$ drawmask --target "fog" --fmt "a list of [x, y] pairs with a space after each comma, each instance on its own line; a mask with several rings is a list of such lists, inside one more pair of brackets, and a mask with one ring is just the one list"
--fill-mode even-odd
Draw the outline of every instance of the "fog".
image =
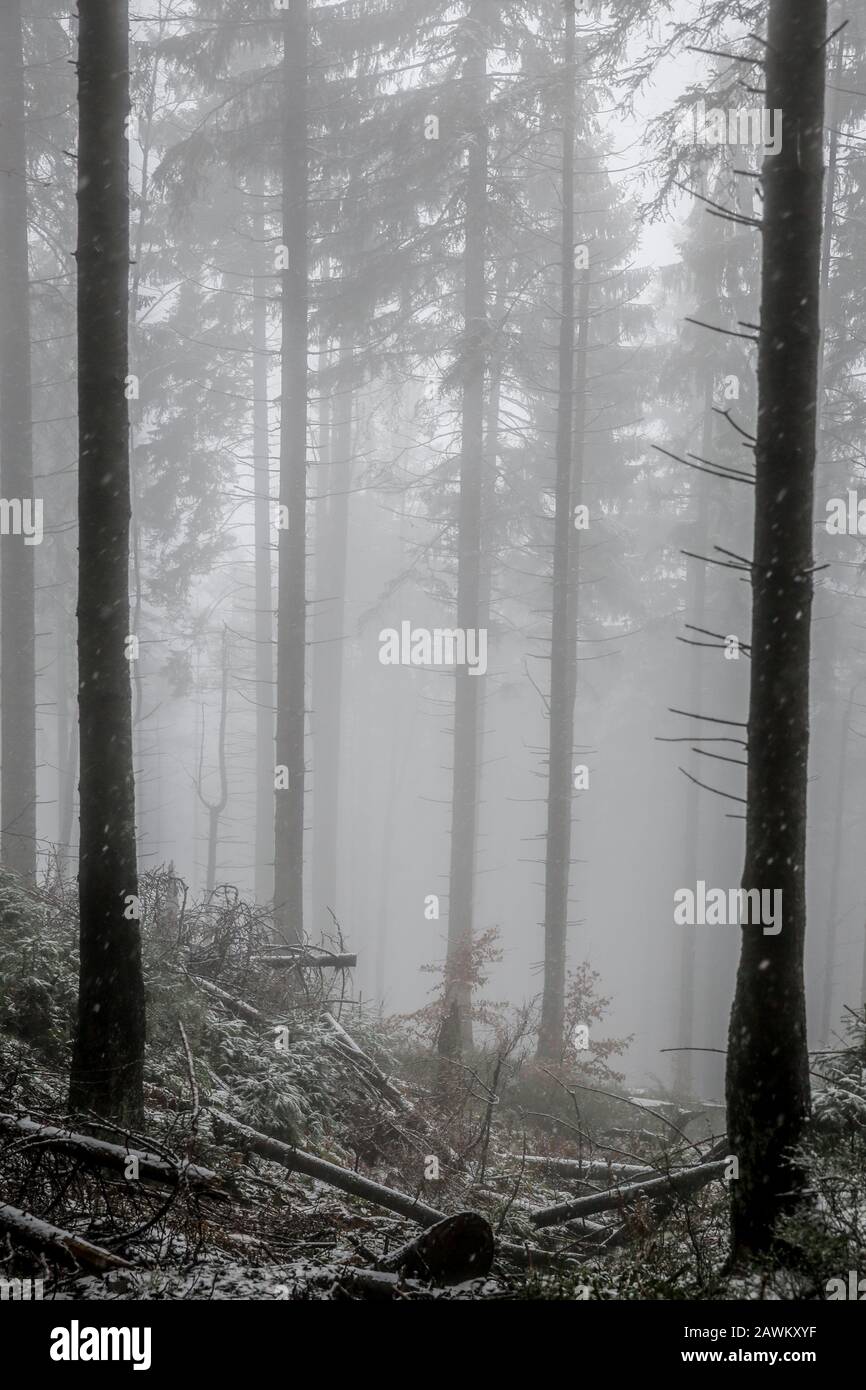
[[[768, 916], [705, 911], [709, 893], [738, 905], [737, 890], [777, 891], [786, 981], [803, 953], [808, 1042], [813, 1054], [840, 1047], [866, 989], [864, 534], [858, 511], [866, 413], [862, 140], [866, 139], [862, 15], [831, 2], [826, 33], [826, 106], [766, 124], [769, 8], [757, 0], [138, 0], [128, 17], [130, 119], [117, 143], [118, 48], [88, 75], [78, 67], [79, 21], [59, 0], [11, 5], [5, 35], [7, 93], [0, 101], [0, 461], [3, 469], [2, 863], [35, 904], [70, 903], [82, 868], [111, 863], [149, 954], [162, 939], [166, 895], [195, 915], [197, 942], [224, 940], [221, 914], [249, 912], [275, 951], [358, 957], [327, 977], [348, 1029], [424, 1027], [440, 1055], [478, 1067], [523, 1021], [537, 1057], [627, 1093], [722, 1106], [734, 990], [754, 985], [752, 1035], [761, 1009], [795, 1020], [799, 997], [766, 995], [759, 973], [777, 969]], [[129, 229], [128, 323], [120, 296], [97, 317]], [[122, 389], [129, 456], [97, 411]], [[134, 829], [123, 808], [125, 719], [131, 719]], [[774, 224], [774, 170], [804, 182]], [[773, 262], [772, 228], [803, 212], [803, 227]], [[102, 119], [85, 125], [87, 81], [104, 82]], [[748, 931], [762, 932], [768, 958], [749, 975]], [[795, 473], [814, 447], [814, 499]], [[39, 499], [41, 527], [13, 499]], [[767, 457], [787, 448], [793, 481]], [[811, 603], [811, 648], [797, 645]]]

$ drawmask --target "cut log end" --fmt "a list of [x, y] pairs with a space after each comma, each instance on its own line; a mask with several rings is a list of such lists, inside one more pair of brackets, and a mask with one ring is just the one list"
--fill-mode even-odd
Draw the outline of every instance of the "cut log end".
[[380, 1269], [391, 1272], [399, 1271], [407, 1276], [449, 1284], [454, 1284], [485, 1276], [492, 1266], [495, 1249], [494, 1235], [490, 1224], [480, 1213], [463, 1210], [429, 1227], [419, 1236], [379, 1262]]

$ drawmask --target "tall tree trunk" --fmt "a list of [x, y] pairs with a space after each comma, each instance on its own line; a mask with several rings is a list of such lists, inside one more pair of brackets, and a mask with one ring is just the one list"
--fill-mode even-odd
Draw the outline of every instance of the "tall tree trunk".
[[276, 791], [275, 830], [275, 920], [283, 940], [299, 943], [303, 937], [303, 888], [305, 769], [306, 517], [308, 290], [307, 54], [309, 21], [307, 0], [294, 0], [284, 23], [282, 218], [288, 265], [282, 277], [280, 504], [288, 509], [289, 529], [280, 529], [278, 555], [277, 675], [276, 749], [278, 766], [288, 770], [288, 787]]
[[[150, 207], [150, 165], [153, 143], [153, 121], [160, 76], [161, 57], [155, 56], [150, 68], [140, 129], [141, 163], [137, 197], [138, 214], [133, 237], [131, 281], [129, 300], [129, 370], [140, 380], [138, 316], [144, 242]], [[137, 390], [129, 407], [131, 532], [133, 595], [130, 632], [138, 637], [140, 644], [144, 639], [142, 615], [144, 600], [141, 566], [141, 530], [138, 519], [136, 450], [143, 424], [143, 407]], [[144, 727], [144, 676], [140, 657], [130, 664], [133, 695], [133, 765], [135, 770], [137, 802], [137, 854], [142, 859], [147, 836], [146, 779], [144, 775], [146, 731]], [[158, 29], [161, 38], [164, 34], [165, 26], [160, 22]]]
[[138, 899], [130, 676], [124, 647], [129, 628], [128, 590], [130, 502], [128, 414], [124, 387], [128, 366], [128, 296], [129, 250], [128, 153], [124, 127], [129, 105], [127, 0], [79, 0], [78, 307], [79, 511], [78, 635], [80, 750], [80, 967], [78, 1012], [70, 1085], [70, 1109], [90, 1111], [132, 1127], [142, 1124], [145, 1009], [139, 925], [129, 898]]
[[573, 0], [566, 0], [563, 70], [561, 285], [558, 379], [549, 739], [544, 921], [544, 982], [537, 1054], [540, 1059], [560, 1062], [564, 1046], [566, 950], [571, 848], [573, 721], [575, 682], [572, 651], [574, 644], [571, 610], [572, 487], [575, 377], [575, 263], [574, 192], [575, 118], [575, 16]]
[[783, 112], [782, 151], [764, 160], [761, 330], [759, 338], [751, 680], [749, 708], [746, 849], [742, 888], [782, 890], [782, 931], [769, 936], [757, 925], [742, 927], [740, 962], [729, 1033], [726, 1089], [731, 1152], [739, 1159], [739, 1179], [731, 1183], [732, 1237], [735, 1252], [763, 1251], [771, 1245], [777, 1217], [796, 1202], [804, 1178], [790, 1151], [800, 1138], [810, 1105], [803, 968], [806, 907], [805, 870], [813, 508], [817, 399], [825, 71], [826, 1], [770, 0], [766, 55], [766, 104]]
[[203, 779], [205, 712], [202, 708], [202, 740], [197, 789], [201, 803], [208, 810], [206, 893], [209, 899], [215, 890], [217, 865], [219, 829], [220, 819], [228, 800], [228, 778], [226, 752], [226, 732], [227, 726], [229, 653], [228, 630], [224, 624], [221, 652], [220, 708], [217, 747], [219, 782], [219, 798], [214, 801], [207, 800], [202, 793]]
[[834, 993], [833, 975], [838, 934], [839, 882], [842, 869], [842, 846], [844, 838], [844, 816], [847, 794], [848, 769], [847, 750], [849, 724], [853, 711], [854, 697], [859, 681], [852, 686], [840, 722], [838, 752], [836, 762], [835, 791], [831, 829], [832, 843], [832, 858], [830, 864], [829, 900], [827, 909], [819, 1039], [822, 1047], [828, 1045], [832, 1029], [832, 1008]]
[[61, 539], [55, 550], [58, 556], [55, 607], [57, 742], [57, 854], [59, 876], [64, 877], [65, 867], [73, 859], [71, 842], [74, 816], [75, 769], [77, 761], [77, 730], [71, 711], [71, 677], [69, 667], [70, 645], [69, 641], [66, 588], [71, 579], [66, 548]]
[[[585, 463], [590, 320], [591, 270], [585, 267], [579, 281], [576, 315], [576, 343], [574, 363], [574, 403], [572, 441], [571, 504], [572, 514], [582, 493]], [[579, 531], [571, 528], [569, 535], [568, 575], [569, 609], [569, 717], [572, 723], [572, 737], [578, 677], [579, 588], [581, 548]]]
[[[493, 563], [494, 539], [492, 525], [494, 510], [502, 386], [502, 359], [498, 354], [495, 359], [490, 357], [487, 365], [488, 379], [484, 434], [483, 473], [481, 491], [481, 528], [478, 627], [490, 631], [493, 588]], [[480, 839], [484, 836], [480, 826], [483, 774], [485, 755], [485, 731], [481, 720], [477, 736], [476, 798], [479, 809], [475, 835]], [[501, 295], [497, 292], [494, 311], [496, 321], [500, 322]]]
[[[28, 237], [28, 214], [23, 37], [20, 0], [9, 0], [0, 7], [0, 483], [4, 499], [17, 501], [22, 508], [33, 496], [31, 362]], [[2, 700], [0, 704], [0, 741], [2, 745], [2, 789], [0, 793], [0, 856], [5, 867], [32, 883], [36, 868], [36, 780], [34, 548], [23, 533], [5, 535], [0, 542], [0, 667], [2, 674]]]
[[[487, 300], [485, 278], [487, 226], [488, 133], [486, 123], [486, 0], [472, 0], [465, 29], [472, 50], [464, 69], [469, 109], [468, 126], [470, 135], [465, 200], [463, 388], [462, 397], [460, 483], [458, 529], [457, 626], [465, 631], [478, 628], [481, 584], [481, 504], [484, 438], [484, 396], [487, 347]], [[473, 911], [474, 907], [478, 802], [478, 730], [484, 677], [472, 674], [467, 665], [456, 667], [448, 922], [445, 987], [447, 1011], [457, 1010], [461, 1046], [472, 1046], [471, 996]]]
[[[826, 424], [825, 384], [828, 364], [827, 320], [835, 223], [835, 204], [839, 135], [836, 113], [839, 106], [838, 89], [841, 85], [844, 67], [845, 31], [838, 37], [832, 84], [828, 92], [826, 125], [829, 129], [828, 159], [824, 193], [824, 223], [821, 260], [821, 340], [817, 399], [820, 454], [826, 459], [831, 447]], [[826, 1046], [830, 1035], [833, 994], [833, 980], [838, 934], [838, 893], [842, 868], [843, 820], [847, 775], [846, 749], [848, 724], [854, 692], [852, 688], [847, 708], [842, 716], [837, 777], [834, 789], [834, 809], [829, 878], [829, 896], [823, 957], [823, 974], [820, 1031], [821, 1046]], [[831, 708], [835, 704], [834, 659], [838, 649], [837, 615], [832, 609], [821, 626], [823, 642], [816, 642], [819, 671], [827, 673]]]
[[330, 404], [329, 443], [323, 485], [328, 499], [320, 514], [321, 552], [317, 556], [316, 642], [313, 663], [314, 758], [313, 775], [315, 818], [313, 853], [313, 905], [317, 923], [325, 921], [328, 908], [339, 917], [337, 893], [342, 691], [349, 504], [352, 468], [352, 415], [354, 399], [347, 376], [353, 353], [348, 339], [342, 340], [338, 354], [338, 373]]
[[[683, 929], [680, 957], [678, 1051], [675, 1056], [674, 1078], [677, 1089], [683, 1093], [690, 1093], [694, 1080], [694, 1053], [690, 1050], [694, 1044], [696, 953], [694, 930], [687, 927]], [[686, 871], [685, 883], [697, 882], [699, 868], [701, 805], [700, 790], [696, 783], [688, 781], [684, 833]], [[696, 628], [706, 627], [706, 562], [699, 560], [691, 562], [688, 590], [691, 597], [691, 621]], [[703, 475], [695, 475], [696, 509], [694, 541], [691, 548], [699, 556], [706, 555], [709, 529], [709, 494]], [[708, 367], [703, 396], [701, 458], [710, 458], [713, 445], [713, 371]], [[703, 672], [699, 655], [695, 652], [691, 665], [687, 710], [695, 712], [702, 710]]]
[[[254, 535], [256, 756], [255, 891], [256, 901], [262, 905], [273, 898], [274, 808], [274, 761], [273, 616], [271, 542], [267, 323], [267, 281], [260, 273], [255, 276], [253, 310], [253, 395]], [[265, 230], [263, 181], [259, 178], [252, 189], [255, 206], [253, 220], [256, 266], [260, 267], [264, 258]]]
[[385, 1008], [391, 902], [393, 895], [393, 867], [396, 815], [401, 786], [408, 761], [410, 750], [399, 735], [399, 722], [395, 731], [399, 736], [391, 741], [390, 762], [382, 828], [378, 897], [376, 917], [377, 921], [375, 947], [373, 995], [380, 1010]]
[[57, 628], [58, 660], [57, 679], [58, 723], [58, 836], [61, 862], [72, 863], [78, 854], [74, 841], [79, 739], [78, 721], [71, 716], [70, 705], [76, 682], [74, 642], [65, 596], [74, 581], [72, 559], [64, 537], [57, 548], [59, 590]]

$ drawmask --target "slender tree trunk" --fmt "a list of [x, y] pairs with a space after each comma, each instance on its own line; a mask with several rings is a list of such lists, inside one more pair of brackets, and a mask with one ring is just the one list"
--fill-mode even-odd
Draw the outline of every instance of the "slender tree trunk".
[[[484, 401], [487, 323], [487, 301], [485, 277], [487, 225], [488, 134], [486, 124], [486, 0], [472, 0], [466, 28], [472, 48], [465, 74], [470, 113], [470, 134], [465, 203], [463, 380], [458, 531], [457, 626], [465, 631], [478, 629], [481, 582], [481, 503], [484, 439]], [[478, 730], [484, 677], [472, 674], [467, 665], [456, 667], [448, 927], [445, 986], [448, 1009], [456, 1007], [462, 1047], [472, 1046], [471, 968], [478, 806]]]
[[[228, 630], [224, 627], [221, 651], [220, 711], [218, 734], [218, 764], [220, 793], [218, 800], [209, 803], [202, 794], [203, 756], [199, 768], [199, 793], [202, 804], [208, 811], [208, 845], [206, 879], [206, 892], [209, 898], [215, 890], [220, 819], [228, 800], [228, 779], [226, 755], [226, 732], [227, 724], [229, 655]], [[204, 742], [204, 713], [203, 709], [203, 738]]]
[[[28, 209], [23, 38], [20, 0], [7, 0], [0, 8], [0, 483], [4, 500], [31, 505], [33, 490], [31, 363], [28, 238]], [[32, 883], [36, 869], [36, 779], [34, 547], [22, 531], [5, 535], [0, 542], [0, 636], [2, 776], [0, 801], [0, 856], [5, 867]]]
[[[488, 362], [488, 382], [484, 436], [483, 472], [481, 492], [481, 527], [479, 600], [477, 621], [480, 629], [490, 630], [493, 585], [493, 558], [494, 540], [492, 529], [494, 508], [502, 382], [502, 368], [501, 357]], [[477, 740], [476, 797], [478, 808], [476, 835], [479, 840], [484, 836], [480, 828], [485, 752], [485, 732], [482, 720], [479, 725]], [[501, 304], [497, 294], [496, 306]]]
[[[682, 1094], [691, 1092], [694, 1082], [694, 1053], [690, 1050], [694, 1045], [696, 953], [694, 930], [686, 926], [683, 930], [680, 958], [678, 1051], [675, 1056], [675, 1085]], [[696, 883], [698, 876], [700, 839], [701, 803], [700, 788], [690, 780], [686, 795], [686, 817], [684, 831], [686, 871], [685, 883]], [[688, 568], [692, 623], [700, 629], [706, 626], [706, 562], [693, 560]], [[692, 548], [699, 556], [707, 553], [709, 522], [709, 492], [703, 475], [695, 475], [696, 509], [694, 543]], [[708, 368], [703, 397], [701, 457], [710, 458], [713, 445], [713, 372]], [[701, 711], [703, 694], [703, 669], [697, 651], [692, 658], [687, 709], [694, 712]]]
[[[591, 271], [587, 267], [581, 274], [578, 288], [576, 318], [576, 343], [574, 367], [574, 401], [572, 443], [571, 500], [572, 514], [581, 496], [584, 480], [590, 322]], [[578, 648], [580, 561], [581, 555], [580, 532], [572, 527], [569, 533], [568, 573], [569, 607], [569, 708], [573, 735], [574, 715], [578, 678]]]
[[59, 830], [61, 844], [65, 847], [65, 853], [70, 860], [74, 857], [75, 847], [73, 840], [75, 825], [75, 793], [77, 781], [79, 740], [77, 726], [74, 722], [69, 732]]
[[[484, 437], [484, 469], [481, 494], [482, 535], [480, 588], [478, 622], [483, 627], [488, 627], [490, 622], [493, 586], [493, 545], [492, 522], [495, 493], [502, 383], [502, 360], [498, 357], [490, 362]], [[479, 733], [479, 763], [483, 760], [484, 735], [482, 729]], [[479, 765], [479, 798], [481, 769]]]
[[[150, 207], [150, 165], [153, 141], [153, 124], [161, 61], [158, 55], [151, 65], [140, 130], [141, 150], [141, 166], [137, 200], [138, 212], [133, 239], [131, 280], [129, 300], [129, 369], [138, 379], [140, 374], [138, 316], [144, 242]], [[142, 641], [144, 637], [142, 620], [144, 597], [141, 568], [141, 530], [138, 519], [136, 449], [142, 426], [143, 411], [137, 390], [129, 407], [131, 530], [133, 594], [130, 632]], [[144, 676], [140, 657], [130, 663], [133, 698], [133, 763], [136, 779], [138, 836], [137, 853], [141, 859], [148, 836], [147, 814], [147, 780], [144, 775], [146, 732], [144, 725]], [[164, 33], [164, 25], [159, 25], [160, 38]]]
[[[253, 397], [254, 515], [255, 631], [256, 770], [255, 895], [258, 903], [264, 904], [273, 898], [275, 731], [274, 727], [273, 612], [271, 546], [267, 320], [267, 280], [257, 273], [254, 284], [253, 319]], [[265, 255], [264, 182], [259, 178], [252, 191], [256, 205], [253, 220], [256, 266], [261, 267]]]
[[[315, 502], [314, 557], [314, 592], [310, 715], [312, 754], [313, 821], [312, 842], [312, 921], [322, 925], [329, 908], [335, 912], [336, 868], [332, 860], [329, 818], [334, 812], [327, 804], [329, 777], [328, 769], [329, 743], [334, 735], [330, 706], [328, 651], [333, 557], [332, 548], [331, 502], [334, 421], [332, 392], [323, 384], [319, 388]], [[326, 373], [333, 356], [328, 344], [322, 340], [319, 351], [319, 373]]]
[[392, 743], [382, 831], [376, 936], [375, 945], [375, 971], [373, 993], [380, 1009], [384, 1008], [387, 988], [386, 980], [388, 959], [390, 912], [393, 883], [394, 830], [398, 800], [409, 751], [398, 736]]
[[72, 717], [69, 660], [69, 640], [66, 603], [66, 583], [72, 579], [67, 570], [65, 548], [58, 547], [59, 558], [57, 573], [58, 580], [55, 601], [57, 744], [57, 850], [59, 875], [63, 877], [64, 867], [72, 858], [71, 839], [74, 815], [75, 763], [77, 759], [77, 731]]
[[353, 353], [348, 339], [344, 339], [339, 348], [336, 386], [330, 402], [331, 423], [323, 488], [329, 494], [320, 529], [322, 550], [317, 570], [316, 644], [313, 665], [314, 755], [314, 802], [316, 810], [313, 852], [313, 902], [317, 921], [322, 920], [328, 909], [339, 915], [337, 895], [342, 694], [349, 504], [352, 469], [352, 415], [354, 400], [347, 376]]
[[764, 159], [761, 331], [759, 340], [751, 682], [748, 736], [746, 851], [742, 888], [782, 891], [782, 926], [778, 935], [766, 935], [757, 924], [741, 928], [741, 955], [729, 1034], [726, 1090], [731, 1151], [739, 1159], [739, 1179], [731, 1183], [732, 1237], [735, 1252], [762, 1251], [771, 1246], [776, 1218], [798, 1200], [804, 1177], [790, 1151], [800, 1138], [810, 1105], [803, 968], [806, 907], [805, 874], [813, 508], [818, 364], [826, 14], [826, 1], [770, 0], [766, 55], [766, 105], [783, 111], [782, 151]]
[[[841, 85], [844, 66], [845, 32], [838, 38], [832, 85], [828, 91], [826, 124], [829, 128], [828, 160], [824, 192], [824, 225], [821, 260], [821, 342], [817, 398], [820, 453], [825, 459], [830, 452], [826, 421], [825, 384], [828, 364], [827, 319], [835, 222], [834, 218], [839, 136], [836, 114], [839, 103], [837, 88]], [[846, 750], [848, 725], [854, 691], [852, 687], [847, 707], [842, 716], [838, 770], [834, 790], [835, 799], [831, 848], [829, 893], [824, 954], [820, 1033], [821, 1046], [826, 1046], [830, 1035], [833, 992], [833, 979], [838, 933], [838, 893], [842, 866], [843, 818], [847, 776]], [[836, 701], [833, 663], [838, 647], [837, 614], [831, 610], [821, 627], [827, 629], [817, 643], [818, 671], [827, 673], [831, 710]]]
[[832, 1028], [833, 978], [838, 933], [839, 883], [842, 867], [842, 845], [844, 837], [844, 815], [847, 792], [847, 735], [852, 714], [854, 697], [858, 683], [852, 686], [840, 723], [838, 751], [836, 763], [835, 792], [831, 832], [832, 840], [832, 859], [830, 865], [829, 901], [827, 911], [819, 1038], [822, 1046], [827, 1046]]
[[79, 0], [78, 305], [79, 515], [78, 620], [81, 826], [79, 875], [80, 961], [78, 1014], [70, 1084], [70, 1109], [90, 1111], [132, 1127], [142, 1124], [145, 1012], [139, 921], [127, 915], [129, 898], [138, 898], [130, 677], [124, 646], [129, 627], [128, 587], [130, 502], [128, 414], [124, 387], [128, 366], [128, 291], [129, 255], [128, 150], [124, 127], [129, 108], [127, 0]]
[[280, 504], [288, 509], [289, 529], [279, 531], [278, 572], [276, 749], [278, 766], [288, 770], [288, 788], [276, 791], [275, 832], [275, 920], [282, 937], [291, 943], [303, 940], [303, 885], [305, 780], [306, 518], [308, 296], [307, 52], [309, 23], [307, 0], [294, 0], [285, 18], [283, 65], [283, 146], [282, 201], [283, 241], [288, 253], [288, 267], [282, 277], [281, 443], [280, 448]]
[[550, 702], [544, 921], [544, 983], [537, 1055], [541, 1059], [560, 1062], [564, 1046], [566, 951], [571, 844], [574, 683], [572, 650], [574, 643], [571, 610], [572, 491], [575, 367], [575, 287], [574, 172], [575, 138], [575, 17], [573, 0], [567, 0], [565, 11], [565, 35], [563, 73], [561, 288], [558, 377]]

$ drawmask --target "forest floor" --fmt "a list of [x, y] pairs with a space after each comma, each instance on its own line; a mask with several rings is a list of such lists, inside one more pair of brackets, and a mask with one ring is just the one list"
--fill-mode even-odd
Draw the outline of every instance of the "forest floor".
[[729, 1269], [727, 1184], [736, 1180], [726, 1148], [723, 1111], [691, 1097], [639, 1094], [585, 1062], [545, 1068], [533, 1062], [524, 1019], [459, 1061], [439, 1054], [422, 1033], [436, 1013], [386, 1021], [341, 998], [342, 973], [261, 964], [270, 937], [260, 912], [228, 891], [206, 905], [189, 906], [166, 875], [153, 874], [143, 887], [148, 1018], [145, 1123], [140, 1133], [117, 1132], [67, 1111], [66, 1091], [76, 989], [75, 912], [71, 889], [25, 893], [0, 873], [0, 1205], [0, 1279], [43, 1278], [45, 1299], [299, 1300], [756, 1299], [824, 1298], [828, 1280], [866, 1266], [866, 1080], [863, 1021], [852, 1017], [849, 1040], [817, 1061], [814, 1116], [804, 1150], [812, 1200], [785, 1231], [786, 1256], [747, 1271]]

